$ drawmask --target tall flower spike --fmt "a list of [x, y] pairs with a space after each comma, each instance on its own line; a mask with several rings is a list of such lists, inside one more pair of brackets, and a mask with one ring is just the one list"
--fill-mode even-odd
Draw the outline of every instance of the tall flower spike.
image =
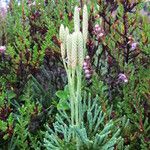
[[65, 43], [61, 43], [61, 51], [62, 59], [66, 58], [65, 57]]
[[63, 24], [61, 24], [59, 32], [59, 35], [61, 42], [64, 42], [64, 39], [65, 29]]
[[81, 68], [83, 66], [84, 58], [84, 47], [83, 40], [83, 36], [81, 32], [78, 32], [78, 63]]
[[72, 45], [71, 58], [71, 66], [72, 68], [76, 68], [77, 62], [77, 34], [75, 31], [72, 35]]
[[69, 30], [67, 26], [64, 30], [64, 41], [63, 39], [64, 46], [65, 50], [67, 46], [67, 37], [69, 34]]
[[66, 35], [65, 39], [67, 39], [67, 35], [69, 35], [69, 31], [68, 27], [66, 27], [65, 32], [65, 37]]
[[84, 5], [83, 10], [83, 18], [82, 29], [84, 41], [86, 43], [88, 35], [88, 14], [87, 7], [88, 6]]
[[76, 5], [74, 12], [74, 28], [75, 32], [79, 32], [80, 30], [80, 24], [79, 11], [78, 7]]
[[67, 38], [67, 42], [66, 40], [67, 44], [67, 57], [68, 63], [68, 67], [71, 67], [71, 57], [72, 43], [72, 35], [68, 35]]

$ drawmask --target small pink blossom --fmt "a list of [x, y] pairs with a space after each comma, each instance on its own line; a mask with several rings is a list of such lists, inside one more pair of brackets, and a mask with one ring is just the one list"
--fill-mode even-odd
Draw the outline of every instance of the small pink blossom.
[[85, 68], [87, 66], [87, 62], [84, 62], [83, 65]]
[[4, 46], [0, 46], [0, 53], [4, 53], [6, 51], [6, 47]]
[[118, 77], [118, 81], [121, 82], [127, 83], [128, 81], [128, 80], [125, 74], [121, 73], [119, 73]]
[[78, 9], [79, 13], [81, 10], [81, 8], [79, 6]]
[[104, 36], [104, 31], [100, 26], [99, 24], [96, 24], [93, 30], [93, 34], [95, 35], [98, 40]]
[[85, 74], [89, 74], [90, 72], [91, 71], [87, 69], [86, 71], [85, 69]]
[[84, 71], [85, 70], [88, 69], [88, 66], [83, 66]]
[[94, 28], [95, 32], [100, 32], [101, 28], [97, 23]]
[[100, 33], [97, 35], [99, 38], [105, 35], [103, 34], [105, 33], [100, 32], [102, 33]]
[[86, 74], [85, 76], [86, 78], [90, 78], [91, 76], [91, 74]]
[[135, 42], [131, 44], [131, 50], [135, 50], [137, 47], [138, 43], [136, 42]]
[[95, 26], [95, 28], [99, 28], [100, 27], [97, 23]]
[[88, 55], [87, 55], [84, 60], [83, 66], [84, 74], [85, 72], [85, 77], [89, 84], [90, 82], [91, 84], [91, 80], [90, 80], [92, 76], [93, 72], [90, 60], [90, 56]]
[[7, 6], [4, 2], [0, 2], [0, 16], [4, 19], [6, 17], [7, 11]]
[[34, 2], [29, 2], [31, 1], [27, 2], [30, 3], [28, 5], [29, 7], [33, 6], [37, 5], [36, 4], [35, 0]]

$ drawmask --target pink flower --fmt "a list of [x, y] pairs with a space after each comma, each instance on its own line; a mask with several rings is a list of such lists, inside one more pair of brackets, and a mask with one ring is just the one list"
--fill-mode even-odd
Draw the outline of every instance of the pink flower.
[[97, 23], [95, 26], [95, 28], [99, 28], [100, 27]]
[[79, 6], [78, 9], [79, 13], [81, 10], [81, 8]]
[[97, 23], [94, 28], [95, 32], [100, 32], [101, 28]]
[[84, 62], [83, 65], [85, 67], [88, 65], [87, 62]]
[[104, 30], [99, 26], [101, 25], [96, 24], [93, 30], [93, 34], [95, 35], [98, 40], [104, 36]]
[[6, 51], [6, 47], [4, 46], [0, 46], [0, 53], [4, 53]]
[[86, 74], [85, 76], [86, 78], [90, 78], [91, 76], [91, 74]]
[[29, 1], [28, 0], [28, 5], [29, 7], [34, 6], [36, 6], [36, 2], [34, 0], [33, 2]]
[[90, 70], [86, 69], [85, 72], [85, 74], [89, 74], [90, 72]]
[[91, 83], [91, 80], [90, 80], [92, 76], [93, 73], [91, 64], [90, 60], [90, 56], [87, 55], [84, 60], [83, 67], [83, 68], [85, 75], [86, 80], [90, 83]]
[[7, 7], [6, 3], [0, 1], [0, 16], [4, 19], [6, 17], [7, 11]]
[[104, 36], [104, 32], [103, 34], [102, 32], [98, 34], [97, 37], [99, 38], [103, 36]]
[[119, 73], [118, 77], [118, 81], [121, 82], [127, 83], [128, 81], [128, 80], [125, 74], [121, 73]]
[[88, 66], [83, 66], [84, 71], [85, 70], [88, 69]]
[[131, 44], [131, 49], [132, 51], [136, 49], [138, 44], [138, 43], [135, 42]]

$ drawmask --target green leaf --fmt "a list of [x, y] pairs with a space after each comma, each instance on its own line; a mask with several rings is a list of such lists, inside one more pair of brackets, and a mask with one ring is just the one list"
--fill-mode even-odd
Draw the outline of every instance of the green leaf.
[[0, 131], [1, 129], [4, 133], [7, 129], [7, 123], [5, 122], [0, 120]]
[[3, 137], [4, 140], [7, 140], [9, 136], [8, 132], [7, 135], [6, 133]]
[[8, 97], [10, 100], [14, 98], [15, 98], [16, 94], [12, 91], [8, 91]]
[[69, 92], [60, 90], [56, 92], [56, 96], [62, 100], [67, 100], [68, 96], [68, 93]]
[[14, 120], [12, 113], [8, 116], [10, 117], [8, 119], [9, 125], [12, 125]]
[[67, 105], [67, 101], [61, 99], [57, 105], [57, 109], [62, 110], [68, 110], [69, 108], [68, 103]]

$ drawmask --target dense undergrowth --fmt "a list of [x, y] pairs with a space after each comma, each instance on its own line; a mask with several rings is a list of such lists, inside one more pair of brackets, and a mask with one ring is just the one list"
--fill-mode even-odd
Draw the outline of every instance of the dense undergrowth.
[[149, 44], [150, 36], [150, 27], [148, 15], [142, 15], [141, 11], [149, 7], [149, 2], [137, 0], [96, 0], [87, 1], [65, 0], [43, 0], [21, 2], [19, 6], [17, 0], [9, 2], [9, 8], [1, 9], [0, 18], [0, 149], [3, 150], [39, 150], [43, 149], [54, 150], [80, 150], [84, 149], [95, 150], [146, 150], [150, 149], [150, 55]]

